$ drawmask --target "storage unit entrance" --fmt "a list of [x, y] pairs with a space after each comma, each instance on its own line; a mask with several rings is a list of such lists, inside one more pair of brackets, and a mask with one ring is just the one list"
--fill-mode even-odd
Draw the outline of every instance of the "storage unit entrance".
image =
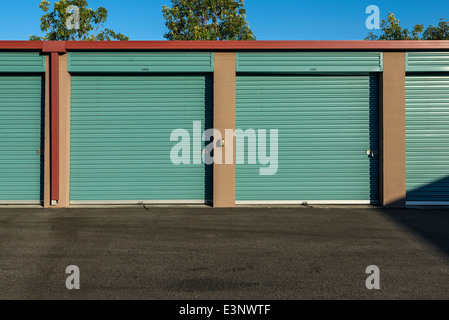
[[44, 148], [43, 144], [44, 116], [44, 87], [45, 57], [37, 52], [0, 52], [0, 204], [40, 204], [43, 199], [43, 162]]
[[[267, 129], [266, 150], [270, 153], [269, 129], [278, 130], [277, 172], [271, 175], [261, 175], [260, 168], [266, 166], [260, 163], [248, 164], [249, 153], [248, 140], [245, 140], [245, 163], [236, 164], [236, 201], [241, 204], [260, 203], [376, 203], [378, 199], [378, 176], [379, 164], [378, 143], [379, 99], [377, 74], [382, 68], [382, 54], [375, 52], [365, 53], [239, 53], [237, 63], [236, 129], [249, 130]], [[263, 152], [258, 141], [257, 158]]]
[[439, 204], [443, 205], [449, 204], [449, 72], [449, 52], [409, 52], [406, 57], [407, 65], [406, 90], [406, 196], [407, 204]]
[[[212, 166], [195, 163], [193, 152], [195, 136], [193, 132], [194, 122], [201, 123], [201, 133], [212, 126], [213, 99], [211, 73], [213, 64], [212, 53], [111, 53], [105, 54], [97, 53], [69, 53], [69, 70], [72, 74], [71, 82], [70, 167], [70, 203], [164, 203], [203, 203], [212, 199]], [[188, 132], [190, 146], [189, 163], [177, 164], [172, 158], [172, 149], [180, 140], [171, 141], [171, 134], [178, 129]], [[199, 142], [202, 151], [206, 143]]]

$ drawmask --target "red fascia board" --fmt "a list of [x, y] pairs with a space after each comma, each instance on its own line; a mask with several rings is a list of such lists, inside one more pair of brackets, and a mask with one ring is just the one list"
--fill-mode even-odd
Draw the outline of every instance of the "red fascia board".
[[250, 50], [386, 50], [449, 50], [449, 40], [429, 40], [375, 41], [353, 40], [351, 41], [43, 41], [0, 41], [0, 49], [28, 49], [41, 50], [44, 52], [66, 52], [66, 50], [176, 50], [225, 50], [229, 51]]
[[42, 50], [42, 45], [43, 47], [42, 41], [0, 41], [0, 49], [11, 50]]
[[62, 53], [66, 52], [65, 45], [65, 41], [43, 41], [42, 44], [42, 52], [58, 52]]
[[71, 41], [66, 42], [66, 49], [69, 50], [232, 50], [236, 51], [241, 50], [400, 50], [423, 49], [427, 50], [438, 49], [445, 49], [449, 50], [449, 41], [435, 41], [431, 40], [427, 41], [421, 41], [416, 41], [122, 41], [103, 41], [99, 42]]

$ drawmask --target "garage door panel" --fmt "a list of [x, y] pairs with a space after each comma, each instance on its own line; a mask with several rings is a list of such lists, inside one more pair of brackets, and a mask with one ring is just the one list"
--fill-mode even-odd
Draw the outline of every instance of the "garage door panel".
[[411, 74], [406, 77], [406, 179], [407, 201], [430, 201], [445, 202], [449, 201], [449, 106], [447, 102], [449, 98], [449, 76], [438, 74]]
[[195, 200], [202, 201], [212, 199], [211, 181], [212, 177], [210, 170], [203, 165], [174, 165], [170, 159], [171, 148], [178, 142], [170, 142], [171, 132], [176, 129], [186, 129], [193, 138], [193, 121], [201, 121], [203, 130], [212, 127], [212, 95], [209, 91], [211, 78], [204, 75], [172, 76], [78, 76], [72, 76], [71, 124], [71, 178], [70, 197], [71, 201], [93, 201], [122, 200], [126, 201], [165, 200]]
[[39, 75], [0, 75], [0, 194], [0, 202], [9, 204], [26, 202], [39, 203], [43, 197], [43, 122], [43, 113], [44, 109], [43, 102], [43, 78]]
[[367, 155], [366, 150], [378, 150], [378, 80], [376, 75], [345, 76], [267, 75], [256, 76], [248, 75], [240, 75], [237, 79], [237, 88], [236, 127], [245, 130], [249, 128], [258, 129], [278, 129], [278, 172], [271, 176], [260, 176], [259, 171], [260, 165], [237, 164], [236, 173], [236, 201], [333, 201], [378, 201], [378, 156], [371, 158]]

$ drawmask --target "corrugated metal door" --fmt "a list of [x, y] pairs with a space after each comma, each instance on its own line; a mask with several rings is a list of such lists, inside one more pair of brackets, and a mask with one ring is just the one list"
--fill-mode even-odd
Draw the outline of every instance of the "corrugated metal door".
[[[372, 203], [378, 201], [378, 77], [374, 75], [238, 75], [237, 82], [236, 127], [242, 129], [278, 129], [278, 169], [275, 175], [260, 175], [259, 168], [269, 166], [258, 164], [236, 164], [236, 199], [238, 203], [253, 202], [293, 202]], [[368, 155], [367, 150], [374, 151]]]
[[449, 76], [440, 74], [418, 74], [406, 76], [406, 178], [407, 202], [424, 202], [431, 203], [444, 202], [449, 203]]
[[406, 72], [445, 72], [449, 71], [449, 52], [424, 52], [420, 51], [418, 52], [406, 52]]
[[285, 73], [321, 73], [342, 72], [346, 73], [350, 72], [354, 73], [371, 72], [381, 72], [383, 68], [383, 56], [382, 52], [307, 52], [275, 52], [237, 52], [237, 63], [236, 67], [237, 72], [258, 73], [274, 73], [278, 74]]
[[176, 202], [199, 202], [212, 199], [212, 166], [193, 164], [193, 154], [190, 155], [192, 160], [190, 165], [174, 165], [170, 158], [171, 149], [177, 142], [170, 142], [171, 132], [176, 129], [186, 129], [193, 140], [193, 121], [201, 121], [203, 130], [210, 127], [212, 122], [212, 88], [211, 77], [207, 75], [119, 75], [115, 76], [97, 75], [73, 75], [71, 82], [71, 126], [70, 195], [71, 203], [91, 202], [128, 203], [151, 201]]
[[0, 203], [12, 204], [17, 203], [34, 203], [39, 204], [42, 199], [42, 187], [43, 169], [42, 165], [43, 149], [43, 109], [42, 75], [0, 75]]
[[91, 73], [166, 73], [200, 73], [213, 72], [213, 53], [207, 52], [182, 52], [178, 51], [166, 52], [106, 52], [99, 52], [85, 51], [81, 52], [68, 52], [68, 72]]

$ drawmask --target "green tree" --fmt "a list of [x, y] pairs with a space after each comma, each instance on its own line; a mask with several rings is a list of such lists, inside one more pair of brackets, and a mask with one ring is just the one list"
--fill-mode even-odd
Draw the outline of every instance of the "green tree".
[[[53, 11], [50, 11], [50, 2], [46, 0], [42, 0], [39, 5], [39, 8], [44, 11], [44, 15], [40, 19], [41, 23], [40, 27], [41, 31], [47, 34], [42, 37], [34, 35], [29, 36], [30, 40], [57, 40], [64, 41], [73, 40], [92, 41], [97, 40], [101, 41], [119, 40], [124, 41], [129, 40], [129, 37], [104, 27], [104, 23], [107, 21], [108, 13], [104, 7], [100, 7], [95, 10], [88, 8], [88, 2], [85, 0], [61, 0], [54, 2]], [[66, 24], [67, 19], [73, 16], [71, 12], [67, 13], [66, 10], [71, 5], [79, 7], [79, 29], [69, 29]]]
[[387, 15], [387, 20], [382, 19], [380, 25], [383, 33], [379, 37], [372, 32], [369, 33], [365, 40], [419, 40], [419, 34], [423, 32], [423, 25], [416, 25], [411, 32], [407, 29], [402, 28], [399, 24], [400, 20], [396, 19], [393, 13], [389, 12], [388, 17]]
[[380, 26], [383, 32], [379, 37], [372, 32], [369, 33], [365, 40], [449, 40], [449, 22], [444, 20], [444, 18], [440, 19], [438, 26], [430, 25], [424, 30], [424, 24], [418, 24], [414, 26], [412, 31], [402, 28], [399, 24], [399, 20], [395, 18], [394, 14], [390, 12], [388, 15], [387, 20], [381, 20]]
[[431, 25], [423, 32], [422, 39], [425, 40], [449, 40], [449, 23], [448, 21], [444, 21], [444, 18], [442, 18], [439, 23], [437, 27]]
[[244, 0], [171, 0], [172, 4], [171, 8], [164, 5], [162, 9], [168, 32], [163, 36], [169, 40], [257, 40], [250, 28], [246, 19], [246, 11], [244, 7]]

